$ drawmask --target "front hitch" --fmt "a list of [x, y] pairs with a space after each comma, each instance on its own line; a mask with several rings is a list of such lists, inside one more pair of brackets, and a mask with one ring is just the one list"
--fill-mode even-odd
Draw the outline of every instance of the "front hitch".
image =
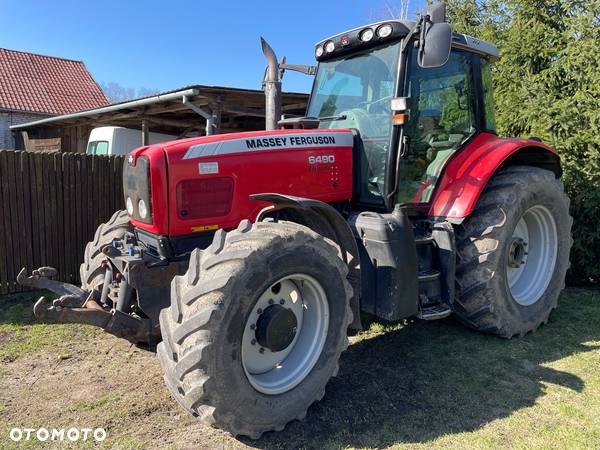
[[20, 285], [37, 289], [47, 289], [61, 296], [50, 303], [45, 297], [41, 297], [35, 304], [33, 310], [35, 316], [41, 321], [47, 323], [80, 323], [100, 327], [109, 333], [134, 343], [146, 343], [150, 342], [151, 324], [149, 319], [136, 317], [114, 309], [109, 310], [105, 309], [94, 300], [92, 292], [88, 292], [76, 286], [49, 279], [57, 274], [56, 269], [49, 267], [43, 267], [33, 271], [31, 276], [26, 275], [26, 269], [22, 269], [16, 280]]

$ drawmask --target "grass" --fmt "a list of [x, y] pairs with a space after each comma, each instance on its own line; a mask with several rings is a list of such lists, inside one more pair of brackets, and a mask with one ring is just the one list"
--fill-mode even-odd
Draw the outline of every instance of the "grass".
[[[0, 301], [0, 362], [10, 362], [23, 355], [56, 348], [58, 344], [92, 334], [96, 331], [91, 328], [79, 325], [48, 326], [37, 322], [32, 311], [33, 302], [43, 295], [50, 299], [56, 298], [55, 294], [45, 291], [41, 291], [34, 293], [24, 293], [3, 297]], [[58, 359], [65, 359], [71, 356], [70, 352], [64, 351], [56, 354]]]
[[[413, 321], [397, 324], [368, 323], [342, 357], [340, 374], [329, 383], [324, 399], [310, 408], [306, 421], [290, 423], [283, 432], [265, 434], [260, 441], [235, 440], [222, 432], [201, 426], [178, 407], [163, 387], [156, 357], [86, 326], [35, 324], [29, 312], [32, 300], [20, 299], [0, 308], [0, 380], [11, 386], [1, 394], [0, 409], [0, 448], [7, 429], [16, 423], [64, 426], [85, 421], [109, 428], [109, 439], [101, 444], [103, 448], [192, 447], [341, 448], [600, 448], [600, 291], [569, 289], [562, 295], [560, 309], [553, 314], [549, 323], [535, 333], [520, 339], [504, 340], [475, 333], [450, 319], [429, 323]], [[8, 383], [34, 366], [33, 372], [24, 376], [28, 384]], [[73, 354], [67, 360], [58, 358], [64, 352]], [[81, 388], [83, 378], [93, 389]], [[59, 380], [67, 386], [48, 387]]]

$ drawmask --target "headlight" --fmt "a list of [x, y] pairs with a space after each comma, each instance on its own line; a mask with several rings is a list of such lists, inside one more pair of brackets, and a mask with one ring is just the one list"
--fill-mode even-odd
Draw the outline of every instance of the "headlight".
[[318, 46], [316, 49], [315, 53], [317, 58], [321, 57], [323, 55], [324, 51], [323, 46]]
[[328, 53], [330, 53], [334, 51], [335, 47], [335, 45], [333, 41], [330, 41], [325, 44], [325, 51]]
[[362, 30], [359, 36], [360, 40], [364, 42], [368, 42], [369, 41], [373, 38], [374, 34], [374, 33], [373, 29], [369, 28], [365, 28], [367, 29]]
[[391, 24], [387, 24], [380, 26], [377, 30], [377, 34], [380, 38], [384, 38], [389, 36], [391, 35], [393, 30]]
[[133, 203], [130, 197], [127, 197], [126, 202], [126, 207], [127, 213], [131, 216], [133, 216], [134, 212]]
[[138, 203], [138, 208], [139, 214], [142, 219], [146, 219], [148, 214], [148, 211], [147, 206], [143, 199], [140, 199]]

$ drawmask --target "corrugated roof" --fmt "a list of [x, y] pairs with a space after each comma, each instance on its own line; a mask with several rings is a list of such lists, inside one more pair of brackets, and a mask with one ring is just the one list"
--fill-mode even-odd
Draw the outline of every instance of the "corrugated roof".
[[54, 114], [66, 114], [108, 105], [109, 101], [82, 62], [66, 59], [0, 48], [0, 109], [27, 111]]

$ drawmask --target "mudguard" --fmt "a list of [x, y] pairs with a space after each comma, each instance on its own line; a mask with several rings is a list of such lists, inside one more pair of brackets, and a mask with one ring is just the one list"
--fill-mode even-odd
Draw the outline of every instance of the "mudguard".
[[553, 171], [557, 177], [561, 176], [560, 158], [556, 150], [538, 141], [527, 139], [516, 139], [500, 138], [490, 133], [481, 133], [476, 137], [463, 149], [455, 154], [448, 163], [433, 195], [428, 213], [429, 217], [443, 218], [455, 223], [459, 223], [473, 211], [476, 203], [491, 177], [501, 166], [512, 165], [529, 165], [539, 167]]

